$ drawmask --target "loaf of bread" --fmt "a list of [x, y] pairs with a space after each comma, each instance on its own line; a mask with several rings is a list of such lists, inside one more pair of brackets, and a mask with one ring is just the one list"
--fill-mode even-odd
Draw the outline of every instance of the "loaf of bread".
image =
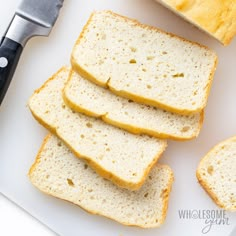
[[159, 227], [163, 222], [166, 215], [169, 195], [173, 179], [173, 175], [172, 171], [168, 166], [160, 165], [155, 165], [152, 170], [148, 175], [147, 180], [139, 191], [131, 191], [120, 188], [96, 174], [84, 161], [75, 157], [72, 153], [59, 139], [54, 136], [49, 135], [46, 138], [38, 154], [35, 162], [32, 166], [29, 172], [29, 177], [33, 185], [42, 191], [48, 194], [74, 203], [91, 213], [105, 216], [126, 225], [131, 225], [146, 228]]
[[197, 172], [197, 177], [199, 182], [206, 191], [215, 202], [218, 206], [226, 210], [232, 211], [236, 211], [236, 136], [233, 137], [216, 145], [212, 150], [211, 149], [208, 153], [201, 161], [198, 167]]
[[180, 115], [146, 105], [136, 103], [131, 100], [117, 96], [107, 89], [101, 87], [81, 77], [80, 75], [73, 71], [70, 75], [63, 92], [63, 96], [66, 104], [76, 111], [81, 112], [87, 115], [95, 117], [99, 117], [106, 122], [113, 125], [124, 129], [130, 132], [139, 134], [141, 133], [146, 134], [160, 138], [169, 138], [179, 140], [185, 140], [195, 138], [199, 133], [203, 119], [203, 113], [189, 116]]
[[43, 125], [63, 140], [78, 157], [86, 159], [91, 166], [103, 177], [109, 179], [121, 187], [134, 190], [139, 189], [144, 182], [150, 170], [165, 149], [166, 145], [166, 141], [144, 135], [135, 135], [128, 132], [107, 124], [99, 119], [89, 117], [79, 113], [76, 113], [67, 107], [64, 102], [62, 96], [62, 90], [70, 72], [69, 68], [62, 68], [40, 88], [31, 96], [29, 103], [29, 108], [36, 119]]
[[83, 77], [103, 87], [107, 87], [117, 94], [132, 100], [180, 114], [186, 115], [201, 112], [206, 105], [208, 96], [216, 66], [217, 58], [215, 54], [207, 48], [149, 26], [140, 24], [139, 22], [118, 15], [109, 11], [102, 11], [93, 13], [79, 37], [72, 51], [71, 62], [74, 69]]
[[196, 1], [182, 0], [156, 0], [171, 10], [196, 26], [214, 37], [218, 40], [224, 45], [228, 45], [236, 33], [236, 0], [226, 0], [222, 1], [216, 0], [207, 0], [209, 1], [201, 0]]

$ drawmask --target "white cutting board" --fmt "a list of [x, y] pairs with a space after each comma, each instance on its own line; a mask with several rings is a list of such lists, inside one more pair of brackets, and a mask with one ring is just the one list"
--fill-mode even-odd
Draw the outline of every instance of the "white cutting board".
[[[236, 134], [236, 39], [227, 47], [223, 47], [216, 41], [173, 14], [152, 0], [66, 0], [59, 18], [49, 38], [35, 38], [29, 41], [25, 49], [6, 97], [0, 109], [0, 191], [59, 234], [69, 236], [79, 235], [88, 236], [98, 235], [109, 236], [165, 236], [184, 235], [199, 236], [205, 224], [203, 219], [180, 219], [178, 210], [215, 210], [219, 209], [198, 184], [195, 176], [195, 172], [200, 159], [218, 142]], [[219, 57], [219, 62], [205, 115], [205, 121], [200, 136], [196, 140], [185, 142], [169, 142], [169, 147], [159, 162], [169, 164], [175, 173], [175, 180], [169, 202], [168, 214], [164, 225], [159, 229], [144, 230], [137, 228], [123, 226], [117, 223], [99, 216], [90, 215], [74, 205], [46, 195], [40, 192], [31, 185], [27, 177], [27, 172], [34, 160], [43, 139], [48, 132], [33, 119], [26, 105], [29, 97], [41, 84], [64, 64], [69, 64], [70, 53], [74, 43], [91, 12], [100, 9], [111, 9], [118, 13], [135, 18], [143, 22], [207, 45], [216, 51]], [[0, 13], [0, 33], [3, 34], [10, 20], [19, 0], [10, 0], [1, 4]], [[226, 215], [229, 219], [230, 225], [213, 225], [207, 236], [229, 236], [236, 222], [236, 215], [227, 211]]]

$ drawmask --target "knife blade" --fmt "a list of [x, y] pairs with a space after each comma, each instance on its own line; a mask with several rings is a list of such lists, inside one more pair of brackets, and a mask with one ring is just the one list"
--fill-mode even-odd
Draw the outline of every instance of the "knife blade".
[[1, 105], [11, 81], [13, 76], [22, 52], [27, 42], [31, 37], [36, 36], [48, 36], [50, 33], [58, 17], [60, 10], [63, 5], [64, 0], [23, 0], [18, 7], [5, 33], [0, 42], [0, 105]]

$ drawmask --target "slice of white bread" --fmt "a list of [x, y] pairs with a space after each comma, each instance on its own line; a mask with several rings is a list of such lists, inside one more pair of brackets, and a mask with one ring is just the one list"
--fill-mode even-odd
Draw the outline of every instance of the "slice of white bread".
[[198, 167], [196, 175], [199, 182], [206, 191], [215, 202], [218, 206], [226, 210], [232, 211], [236, 211], [236, 136], [233, 137], [216, 145], [212, 150], [211, 149], [208, 153], [201, 161]]
[[222, 43], [222, 44], [227, 45], [231, 42], [232, 38], [236, 35], [236, 0], [226, 0], [222, 1], [216, 0], [207, 0], [209, 1], [201, 0], [196, 1], [182, 0], [155, 0], [157, 1], [196, 26], [214, 37]]
[[206, 104], [214, 73], [216, 66], [217, 58], [215, 53], [203, 46], [188, 41], [150, 26], [141, 24], [137, 21], [123, 17], [109, 11], [103, 11], [92, 14], [74, 46], [71, 57], [71, 62], [74, 69], [83, 77], [101, 86], [107, 87], [117, 94], [141, 103], [154, 106], [181, 114], [192, 114], [202, 111]]
[[203, 121], [203, 112], [200, 114], [186, 116], [180, 115], [146, 105], [136, 103], [131, 100], [117, 96], [107, 89], [101, 87], [83, 78], [78, 74], [72, 70], [63, 92], [64, 100], [72, 109], [90, 116], [102, 118], [105, 122], [124, 129], [130, 132], [139, 134], [141, 133], [146, 134], [160, 138], [169, 138], [179, 140], [185, 140], [194, 138], [198, 135]]
[[54, 136], [49, 135], [46, 138], [38, 154], [35, 162], [32, 166], [29, 172], [29, 176], [32, 184], [42, 191], [48, 194], [71, 202], [81, 207], [90, 213], [105, 216], [126, 225], [132, 225], [146, 228], [159, 227], [165, 220], [167, 210], [169, 195], [173, 180], [173, 175], [172, 171], [168, 166], [162, 165], [155, 165], [149, 174], [147, 180], [139, 191], [131, 191], [119, 188], [109, 181], [96, 174], [84, 161], [75, 157], [72, 153], [59, 139]]
[[40, 88], [33, 94], [29, 101], [29, 108], [36, 119], [44, 126], [63, 140], [79, 158], [83, 158], [87, 160], [90, 166], [94, 168], [99, 174], [105, 178], [109, 179], [121, 187], [134, 190], [139, 189], [144, 182], [150, 170], [164, 151], [167, 144], [166, 141], [143, 135], [138, 136], [107, 124], [99, 119], [89, 117], [79, 113], [75, 113], [65, 105], [62, 96], [62, 90], [70, 72], [69, 68], [62, 68]]

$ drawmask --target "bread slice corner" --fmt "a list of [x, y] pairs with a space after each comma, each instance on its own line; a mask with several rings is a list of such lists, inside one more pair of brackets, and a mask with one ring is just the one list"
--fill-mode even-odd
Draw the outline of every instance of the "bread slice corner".
[[236, 179], [236, 136], [235, 136], [218, 144], [208, 152], [206, 156], [202, 158], [200, 162], [196, 172], [196, 176], [199, 182], [204, 189], [217, 205], [222, 208], [229, 211], [236, 211], [236, 189], [235, 185]]

